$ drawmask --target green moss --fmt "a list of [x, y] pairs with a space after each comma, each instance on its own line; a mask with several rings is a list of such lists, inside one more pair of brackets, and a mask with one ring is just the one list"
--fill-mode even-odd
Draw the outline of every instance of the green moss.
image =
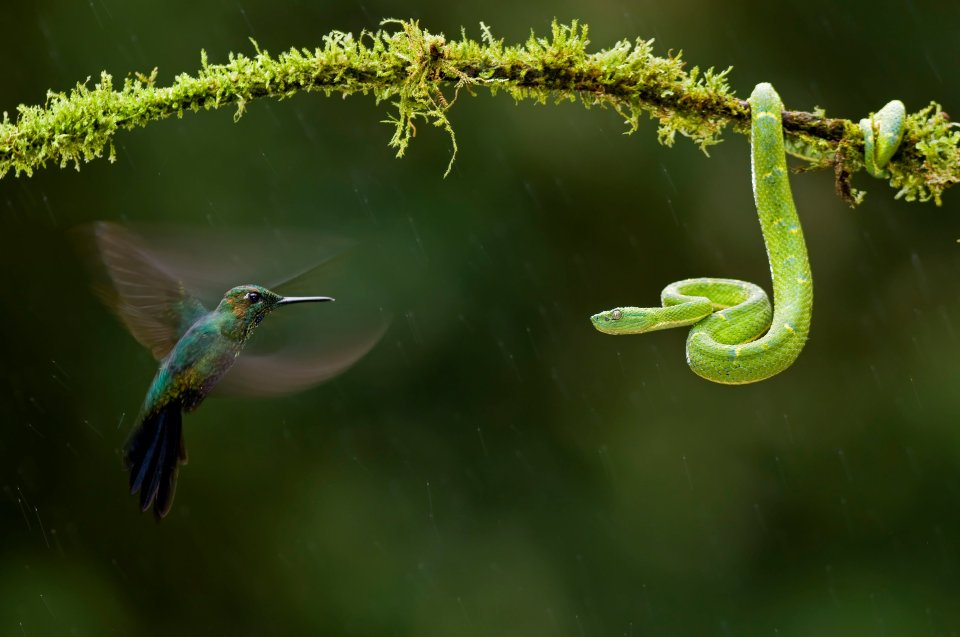
[[916, 113], [908, 115], [902, 148], [887, 167], [891, 175], [889, 182], [890, 186], [898, 189], [896, 197], [912, 201], [928, 201], [932, 199], [939, 207], [943, 191], [960, 180], [957, 169], [960, 164], [960, 150], [958, 146], [960, 135], [956, 123], [951, 123], [939, 104], [932, 102], [927, 107]]
[[[523, 44], [507, 45], [481, 22], [479, 40], [469, 38], [464, 31], [456, 41], [426, 31], [415, 21], [385, 20], [385, 30], [353, 34], [335, 31], [323, 37], [321, 47], [288, 50], [274, 57], [253, 42], [255, 55], [230, 54], [226, 63], [212, 65], [204, 51], [196, 75], [179, 74], [169, 87], [156, 86], [157, 72], [128, 76], [118, 90], [107, 72], [91, 88], [89, 78], [68, 93], [49, 93], [45, 106], [19, 106], [14, 121], [5, 112], [0, 127], [0, 178], [9, 172], [28, 175], [49, 162], [74, 167], [103, 156], [115, 160], [114, 136], [119, 129], [132, 129], [163, 118], [232, 105], [238, 121], [250, 101], [266, 97], [282, 99], [301, 91], [318, 91], [328, 95], [372, 94], [377, 103], [388, 102], [393, 108], [385, 121], [395, 129], [389, 143], [402, 158], [421, 121], [443, 129], [451, 138], [453, 163], [457, 150], [456, 138], [447, 113], [464, 90], [472, 94], [480, 87], [543, 104], [577, 100], [587, 107], [612, 108], [624, 118], [627, 133], [636, 132], [644, 115], [657, 120], [659, 142], [672, 146], [678, 134], [691, 139], [706, 153], [729, 124], [739, 133], [749, 132], [749, 106], [735, 97], [728, 84], [729, 70], [686, 68], [681, 55], [654, 56], [652, 40], [623, 40], [604, 50], [589, 52], [588, 28], [575, 21], [568, 25], [554, 23], [547, 38], [532, 33]], [[905, 199], [940, 202], [941, 193], [960, 176], [959, 135], [936, 104], [908, 117], [904, 145], [890, 164], [891, 184]], [[851, 121], [826, 118], [823, 113], [786, 112], [783, 120], [790, 150], [807, 161], [809, 168], [834, 167], [839, 191], [852, 202], [860, 198], [849, 185], [850, 175], [861, 169], [862, 135]]]

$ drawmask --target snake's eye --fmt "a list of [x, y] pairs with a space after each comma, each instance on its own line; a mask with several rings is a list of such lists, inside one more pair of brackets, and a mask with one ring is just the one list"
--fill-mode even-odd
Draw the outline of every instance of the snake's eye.
[[621, 319], [623, 315], [621, 310], [620, 309], [616, 309], [612, 311], [610, 316], [612, 320], [619, 320]]
[[257, 292], [254, 291], [246, 293], [246, 300], [252, 304], [257, 304], [261, 299], [261, 295]]

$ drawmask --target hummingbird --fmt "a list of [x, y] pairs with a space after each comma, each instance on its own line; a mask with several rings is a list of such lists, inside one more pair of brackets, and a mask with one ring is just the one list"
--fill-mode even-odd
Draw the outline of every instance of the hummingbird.
[[269, 313], [286, 304], [335, 301], [332, 297], [322, 296], [300, 297], [283, 297], [259, 285], [241, 285], [228, 290], [216, 308], [209, 312], [197, 301], [190, 299], [181, 304], [181, 325], [191, 324], [163, 360], [148, 390], [137, 425], [124, 447], [124, 466], [130, 473], [130, 495], [140, 492], [141, 511], [146, 511], [152, 503], [157, 517], [162, 518], [169, 512], [173, 501], [179, 465], [187, 459], [182, 430], [182, 412], [193, 412], [218, 382], [231, 368], [254, 330]]
[[139, 494], [139, 507], [144, 513], [152, 506], [158, 521], [170, 513], [180, 465], [187, 462], [181, 415], [194, 411], [217, 386], [225, 386], [245, 395], [274, 395], [308, 387], [338, 373], [367, 353], [384, 330], [331, 358], [285, 352], [239, 356], [256, 328], [273, 311], [286, 305], [335, 301], [331, 296], [284, 296], [260, 285], [248, 284], [231, 287], [211, 311], [190, 291], [174, 269], [131, 232], [116, 224], [101, 222], [92, 226], [95, 245], [112, 285], [100, 294], [139, 342], [149, 348], [160, 365], [148, 389], [136, 423], [123, 448], [123, 466], [129, 474], [130, 495]]

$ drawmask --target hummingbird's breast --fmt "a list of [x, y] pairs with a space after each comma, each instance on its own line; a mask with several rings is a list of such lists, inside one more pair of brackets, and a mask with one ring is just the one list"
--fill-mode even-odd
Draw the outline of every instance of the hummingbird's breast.
[[224, 375], [230, 370], [243, 344], [225, 336], [214, 322], [201, 319], [186, 332], [162, 362], [149, 391], [144, 406], [145, 410], [152, 410], [172, 400], [179, 400], [187, 412], [196, 408]]

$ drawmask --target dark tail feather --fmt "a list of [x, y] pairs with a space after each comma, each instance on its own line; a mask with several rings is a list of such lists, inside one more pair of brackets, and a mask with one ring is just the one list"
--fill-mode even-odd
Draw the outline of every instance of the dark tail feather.
[[135, 495], [139, 490], [141, 511], [145, 511], [153, 504], [154, 512], [158, 519], [164, 517], [170, 510], [174, 496], [179, 464], [186, 461], [186, 453], [182, 435], [182, 414], [180, 401], [174, 401], [147, 415], [131, 435], [124, 448], [124, 466], [130, 473], [130, 492]]

